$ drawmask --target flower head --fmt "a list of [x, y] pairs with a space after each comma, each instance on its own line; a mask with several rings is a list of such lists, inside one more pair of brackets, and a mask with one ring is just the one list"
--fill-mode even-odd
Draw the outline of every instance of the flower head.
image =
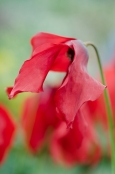
[[27, 92], [25, 91], [34, 92], [38, 92], [43, 91], [43, 84], [45, 79], [47, 75], [50, 70], [62, 72], [66, 72], [67, 73], [60, 87], [57, 91], [55, 97], [55, 103], [58, 116], [68, 123], [70, 126], [74, 120], [77, 113], [82, 105], [86, 102], [90, 100], [92, 101], [99, 97], [105, 87], [99, 82], [93, 79], [87, 72], [87, 68], [86, 68], [88, 60], [88, 56], [87, 49], [81, 41], [74, 38], [68, 38], [51, 34], [45, 33], [39, 33], [31, 39], [31, 43], [33, 48], [32, 54], [29, 60], [26, 60], [22, 66], [16, 79], [12, 91], [10, 88], [9, 98], [13, 98], [17, 94], [21, 92]]
[[16, 127], [14, 123], [11, 119], [10, 113], [9, 112], [4, 106], [0, 104], [0, 163], [2, 162], [7, 154], [8, 151], [11, 145], [13, 138]]
[[[36, 95], [31, 97], [27, 99], [24, 103], [22, 118], [22, 125], [24, 132], [27, 146], [28, 146], [31, 151], [35, 153], [43, 148], [43, 146], [47, 144], [49, 147], [52, 135], [52, 134], [56, 134], [53, 132], [57, 132], [62, 137], [66, 135], [67, 135], [67, 144], [70, 143], [69, 145], [69, 149], [67, 150], [71, 151], [76, 148], [79, 148], [85, 135], [86, 129], [86, 122], [85, 122], [81, 112], [79, 111], [76, 116], [75, 120], [73, 124], [73, 129], [67, 129], [66, 126], [65, 122], [64, 122], [57, 117], [56, 118], [56, 113], [54, 101], [55, 91], [56, 93], [56, 88], [46, 87], [44, 93], [40, 93], [40, 95]], [[51, 149], [56, 147], [51, 145]], [[64, 142], [64, 137], [63, 140]]]

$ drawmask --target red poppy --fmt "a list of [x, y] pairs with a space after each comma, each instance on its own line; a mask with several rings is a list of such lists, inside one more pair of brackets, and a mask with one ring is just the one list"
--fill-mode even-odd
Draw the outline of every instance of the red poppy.
[[14, 97], [17, 94], [24, 91], [37, 92], [43, 91], [43, 83], [47, 75], [50, 70], [62, 72], [67, 72], [67, 74], [63, 81], [62, 85], [60, 87], [57, 91], [55, 98], [56, 105], [56, 109], [59, 116], [61, 118], [69, 125], [73, 122], [78, 111], [82, 105], [86, 102], [90, 100], [92, 101], [97, 99], [105, 88], [100, 82], [98, 82], [88, 75], [86, 68], [88, 60], [88, 54], [86, 48], [82, 42], [73, 38], [68, 38], [55, 35], [46, 33], [39, 33], [32, 38], [31, 42], [33, 49], [32, 54], [30, 59], [25, 61], [19, 72], [19, 74], [16, 79], [14, 86], [9, 94], [10, 99]]
[[11, 118], [11, 116], [7, 109], [2, 105], [0, 103], [0, 163], [2, 163], [7, 154], [7, 152], [8, 152], [12, 142], [14, 135], [14, 134], [16, 127], [14, 123]]
[[[67, 166], [71, 166], [77, 163], [78, 164], [95, 164], [100, 160], [101, 154], [101, 149], [98, 138], [94, 129], [93, 124], [90, 119], [89, 114], [90, 114], [87, 109], [87, 105], [85, 105], [81, 107], [80, 112], [78, 112], [75, 118], [75, 120], [73, 124], [73, 129], [65, 129], [66, 125], [63, 123], [55, 130], [51, 139], [51, 143], [50, 148], [52, 156], [55, 161], [59, 163], [66, 164]], [[81, 121], [81, 117], [83, 119], [81, 114], [85, 114], [85, 118], [87, 122], [87, 130], [86, 128], [84, 133], [83, 131], [83, 122], [85, 121]], [[79, 143], [79, 138], [80, 140], [83, 136], [83, 142], [78, 147]]]
[[38, 151], [47, 143], [47, 146], [48, 145], [50, 141], [50, 137], [52, 136], [53, 131], [54, 131], [58, 128], [56, 127], [61, 127], [61, 131], [60, 129], [62, 135], [67, 134], [68, 134], [69, 140], [69, 141], [73, 141], [74, 139], [74, 143], [76, 146], [76, 148], [79, 148], [85, 135], [86, 124], [80, 111], [78, 112], [74, 123], [73, 124], [73, 129], [67, 129], [64, 122], [59, 119], [56, 115], [54, 99], [56, 88], [47, 87], [44, 93], [42, 93], [39, 95], [34, 96], [27, 99], [24, 105], [22, 119], [22, 125], [25, 133], [26, 141], [27, 144], [30, 150], [35, 153]]
[[23, 108], [22, 121], [22, 125], [24, 130], [26, 141], [26, 143], [30, 150], [35, 153], [35, 152], [40, 150], [43, 146], [44, 143], [47, 138], [48, 134], [50, 135], [50, 133], [58, 125], [60, 121], [56, 116], [54, 101], [54, 94], [56, 90], [56, 88], [52, 88], [48, 87], [45, 90], [45, 92], [38, 95], [32, 96], [25, 101]]

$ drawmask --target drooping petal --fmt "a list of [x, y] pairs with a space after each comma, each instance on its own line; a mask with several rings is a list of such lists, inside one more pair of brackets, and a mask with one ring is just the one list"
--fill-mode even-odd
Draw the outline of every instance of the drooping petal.
[[71, 40], [75, 40], [75, 38], [69, 38], [61, 36], [60, 36], [53, 34], [42, 32], [41, 32], [37, 34], [33, 37], [32, 36], [31, 42], [33, 49], [34, 50], [41, 45], [44, 44], [44, 51], [46, 49], [45, 47], [45, 43], [47, 46], [47, 43], [54, 44], [59, 44], [64, 43]]
[[82, 164], [94, 164], [98, 163], [101, 158], [102, 154], [102, 149], [101, 144], [99, 140], [99, 138], [96, 131], [95, 130], [94, 124], [93, 123], [91, 119], [92, 113], [89, 112], [89, 108], [87, 107], [87, 103], [86, 103], [81, 107], [80, 111], [81, 109], [82, 114], [83, 114], [87, 124], [87, 128], [85, 133], [84, 136], [83, 142], [81, 146], [77, 151], [76, 154], [77, 152], [77, 161]]
[[[30, 143], [30, 141], [34, 125], [36, 117], [37, 110], [39, 101], [39, 99], [38, 95], [35, 97], [31, 97], [26, 100], [23, 106], [22, 120], [21, 121], [22, 127], [24, 131], [24, 133], [25, 141], [28, 147], [33, 150], [34, 149], [36, 149], [36, 137], [34, 140], [33, 144]], [[39, 136], [38, 134], [38, 138], [39, 140]], [[43, 135], [40, 136], [43, 137]]]
[[[41, 52], [40, 51], [48, 49], [49, 45], [50, 47], [49, 43], [52, 44], [64, 44], [64, 43], [69, 41], [72, 40], [77, 40], [74, 38], [65, 37], [53, 34], [41, 32], [37, 34], [33, 37], [32, 36], [31, 43], [33, 48], [33, 52], [37, 52], [37, 51]], [[67, 58], [66, 53], [65, 55], [65, 50], [61, 49], [58, 54], [56, 59], [52, 67], [51, 66], [51, 70], [56, 71], [62, 72], [66, 72], [69, 64], [70, 64], [70, 60], [68, 59]]]
[[[14, 87], [7, 87], [5, 91], [6, 91], [7, 95], [9, 96], [13, 88]], [[15, 95], [14, 94], [14, 96], [15, 96]]]
[[11, 92], [13, 88], [14, 87], [7, 87], [6, 89], [6, 93], [9, 95]]
[[6, 108], [2, 105], [0, 103], [0, 164], [3, 161], [8, 152], [12, 142], [14, 135], [14, 134], [16, 127], [13, 121], [11, 120], [10, 115]]
[[[86, 107], [82, 106], [80, 110], [77, 114], [73, 123], [73, 129], [66, 129], [66, 124], [63, 123], [55, 130], [51, 139], [51, 143], [50, 148], [51, 154], [54, 160], [59, 163], [66, 164], [67, 166], [71, 166], [77, 163], [78, 164], [93, 164], [97, 163], [100, 159], [101, 155], [101, 149], [98, 138], [95, 131], [92, 123], [90, 119], [88, 111]], [[85, 118], [87, 123], [87, 127], [86, 125], [83, 118], [83, 114]]]
[[[71, 63], [70, 59], [67, 58], [67, 50], [70, 48], [66, 45], [65, 47], [64, 44], [62, 44], [62, 47], [57, 54], [55, 58], [54, 62], [51, 67], [50, 70], [55, 71], [62, 72], [66, 72], [70, 63]], [[32, 56], [34, 56], [41, 53], [42, 52], [46, 50], [51, 48], [51, 44], [47, 43], [46, 43], [42, 45], [41, 45], [34, 50], [33, 49]]]
[[10, 100], [12, 98], [17, 94], [21, 92], [38, 92], [43, 91], [43, 83], [49, 71], [53, 65], [54, 62], [61, 49], [63, 49], [65, 54], [67, 52], [68, 46], [66, 45], [55, 45], [49, 44], [49, 49], [45, 50], [41, 52], [36, 53], [32, 53], [35, 55], [30, 59], [25, 61], [19, 72], [19, 73], [15, 81], [14, 87], [13, 88], [10, 94], [9, 95]]
[[67, 72], [67, 70], [71, 62], [71, 61], [72, 60], [68, 59], [67, 54], [67, 49], [65, 52], [65, 49], [61, 49], [56, 58], [55, 61], [52, 66], [50, 70], [58, 72]]
[[[100, 124], [104, 126], [104, 130], [105, 128], [107, 132], [108, 127], [108, 123], [107, 114], [106, 107], [104, 99], [104, 95], [102, 95], [94, 102], [88, 102], [88, 104], [90, 112], [92, 112], [93, 116], [92, 118], [94, 122], [100, 123]], [[111, 103], [113, 114], [113, 119], [115, 123], [115, 85], [114, 81], [115, 77], [115, 62], [110, 62], [110, 64], [103, 68], [104, 73], [106, 81], [107, 87], [107, 89], [109, 93]]]
[[86, 49], [82, 42], [78, 40], [74, 40], [76, 41], [71, 41], [75, 54], [73, 61], [70, 65], [66, 76], [60, 88], [57, 90], [55, 99], [57, 112], [61, 119], [62, 118], [66, 121], [68, 125], [72, 123], [73, 122], [78, 111], [82, 105], [86, 102], [90, 100], [93, 101], [97, 99], [103, 91], [105, 87], [104, 85], [94, 79], [89, 75], [88, 75], [86, 67], [87, 66], [88, 58], [88, 54]]
[[67, 125], [63, 122], [61, 122], [61, 123], [58, 127], [54, 132], [52, 136], [51, 141], [50, 148], [51, 154], [55, 161], [68, 164], [69, 165], [71, 165], [75, 163], [76, 161], [76, 150], [80, 148], [81, 145], [85, 134], [86, 124], [84, 120], [80, 111], [79, 110], [76, 116], [75, 120], [73, 124], [73, 128], [71, 129], [72, 128], [67, 129]]

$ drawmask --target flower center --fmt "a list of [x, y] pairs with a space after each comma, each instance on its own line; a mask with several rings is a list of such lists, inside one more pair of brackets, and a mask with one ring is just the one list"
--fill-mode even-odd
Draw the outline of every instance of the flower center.
[[72, 62], [74, 57], [74, 52], [70, 47], [67, 52], [67, 56]]

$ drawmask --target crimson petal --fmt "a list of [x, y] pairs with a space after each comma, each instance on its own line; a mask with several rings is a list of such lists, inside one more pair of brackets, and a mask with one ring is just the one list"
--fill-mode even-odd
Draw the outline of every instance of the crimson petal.
[[84, 120], [82, 112], [79, 110], [76, 116], [75, 120], [73, 124], [73, 128], [72, 129], [68, 129], [65, 127], [67, 127], [65, 123], [63, 122], [61, 122], [61, 123], [58, 127], [54, 132], [52, 136], [51, 141], [50, 148], [51, 154], [55, 161], [64, 163], [71, 166], [72, 164], [76, 163], [76, 159], [77, 153], [76, 155], [77, 148], [79, 152], [79, 148], [81, 147], [84, 136], [86, 136], [86, 122]]
[[61, 45], [55, 45], [49, 44], [49, 48], [48, 49], [41, 52], [35, 53], [34, 51], [32, 58], [28, 60], [25, 61], [20, 70], [19, 74], [16, 79], [15, 82], [14, 86], [12, 90], [9, 95], [9, 97], [10, 99], [14, 97], [17, 94], [21, 92], [38, 92], [43, 91], [43, 83], [50, 69], [55, 61], [56, 57], [62, 48], [65, 54], [65, 52], [67, 52], [68, 47], [69, 46], [60, 44]]
[[[37, 47], [38, 47], [42, 45], [43, 44], [51, 43], [52, 44], [59, 44], [64, 43], [71, 40], [75, 40], [75, 38], [69, 38], [61, 36], [60, 36], [53, 34], [42, 32], [41, 32], [37, 34], [33, 37], [32, 36], [31, 43], [34, 51]], [[45, 46], [44, 49], [46, 49]]]
[[86, 67], [87, 66], [88, 58], [88, 54], [86, 49], [82, 42], [78, 40], [74, 40], [76, 41], [71, 41], [75, 54], [74, 59], [70, 66], [69, 66], [67, 74], [61, 86], [57, 91], [56, 94], [56, 98], [55, 98], [57, 110], [58, 115], [66, 121], [68, 125], [72, 125], [71, 124], [74, 120], [77, 113], [81, 106], [86, 102], [90, 100], [93, 101], [97, 99], [100, 95], [104, 89], [106, 87], [94, 79], [89, 75], [88, 75]]
[[[101, 148], [99, 142], [99, 140], [95, 131], [94, 126], [91, 120], [90, 119], [90, 114], [88, 111], [87, 105], [85, 103], [80, 109], [77, 114], [73, 123], [73, 129], [66, 129], [66, 124], [62, 123], [61, 123], [59, 127], [55, 130], [51, 139], [51, 143], [50, 148], [51, 154], [55, 161], [60, 163], [65, 164], [68, 166], [71, 166], [77, 163], [78, 164], [95, 164], [100, 160], [101, 156]], [[86, 123], [84, 121], [83, 116], [85, 117]], [[86, 125], [87, 122], [87, 127]]]
[[35, 153], [35, 152], [40, 150], [43, 145], [44, 142], [47, 138], [48, 131], [54, 129], [59, 123], [59, 121], [55, 114], [54, 98], [55, 88], [47, 87], [45, 90], [45, 92], [40, 94], [41, 95], [36, 95], [32, 97], [28, 98], [24, 104], [23, 112], [22, 117], [22, 126], [24, 130], [26, 141], [27, 145], [28, 145], [30, 150]]
[[11, 120], [9, 112], [7, 111], [5, 107], [0, 104], [0, 163], [3, 162], [4, 158], [6, 155], [11, 145], [13, 138], [15, 130], [15, 127], [16, 129], [14, 122]]
[[[42, 47], [43, 50], [46, 50], [48, 47], [49, 43], [52, 44], [64, 44], [64, 43], [69, 41], [71, 40], [75, 40], [75, 38], [73, 38], [65, 37], [53, 34], [41, 32], [37, 34], [33, 37], [32, 36], [31, 42], [33, 49], [34, 52], [39, 51], [40, 53], [41, 49], [40, 47]], [[51, 70], [56, 71], [62, 72], [66, 72], [69, 64], [70, 64], [70, 60], [68, 59], [67, 58], [65, 54], [65, 52], [62, 48], [57, 56], [56, 60], [51, 68]]]

